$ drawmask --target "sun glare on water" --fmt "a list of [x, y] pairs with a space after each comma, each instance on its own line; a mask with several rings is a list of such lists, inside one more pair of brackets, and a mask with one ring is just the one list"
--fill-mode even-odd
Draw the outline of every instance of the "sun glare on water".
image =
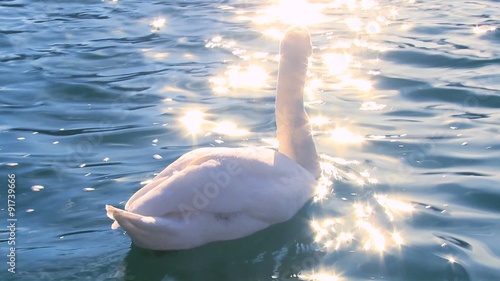
[[350, 144], [356, 144], [360, 143], [364, 141], [364, 137], [359, 135], [357, 135], [345, 128], [338, 128], [332, 131], [331, 130], [331, 135], [330, 139], [335, 142], [337, 143]]
[[227, 70], [224, 74], [224, 76], [219, 76], [210, 78], [209, 81], [212, 86], [213, 92], [217, 94], [237, 94], [239, 89], [257, 89], [261, 88], [265, 86], [269, 77], [268, 73], [261, 66], [254, 64], [246, 66], [229, 66]]
[[226, 73], [229, 85], [236, 88], [258, 88], [264, 86], [268, 77], [267, 72], [261, 67], [257, 65], [250, 65], [246, 67], [236, 66], [229, 69]]
[[186, 130], [189, 134], [194, 136], [200, 134], [215, 133], [219, 135], [227, 136], [232, 137], [239, 137], [244, 136], [250, 133], [247, 129], [241, 128], [234, 122], [225, 120], [216, 122], [216, 121], [207, 120], [205, 113], [199, 110], [195, 109], [191, 109], [186, 111], [184, 115], [179, 119], [180, 123]]
[[493, 25], [483, 25], [479, 26], [475, 26], [473, 29], [473, 32], [478, 35], [484, 34], [488, 32], [492, 32], [496, 30], [497, 28], [497, 26]]
[[152, 32], [157, 31], [161, 29], [165, 24], [166, 23], [166, 19], [164, 18], [157, 18], [153, 20], [150, 25], [153, 27]]
[[195, 134], [199, 133], [202, 131], [201, 127], [205, 121], [203, 117], [204, 117], [204, 113], [198, 110], [188, 110], [182, 118], [180, 118], [180, 122], [182, 123], [189, 133], [194, 135]]
[[245, 129], [238, 128], [236, 124], [230, 121], [224, 121], [220, 123], [217, 126], [211, 130], [214, 132], [222, 135], [239, 136], [243, 136], [249, 134], [249, 131]]
[[319, 271], [321, 272], [303, 273], [299, 274], [298, 276], [301, 280], [314, 281], [340, 281], [342, 280], [340, 276], [336, 274], [325, 271]]
[[331, 75], [336, 75], [341, 74], [347, 71], [348, 71], [350, 66], [353, 61], [353, 59], [352, 55], [343, 53], [328, 53], [324, 55], [323, 56], [323, 62], [326, 66], [328, 70]]
[[258, 12], [258, 15], [253, 18], [253, 21], [258, 24], [267, 25], [273, 23], [280, 22], [287, 25], [308, 25], [320, 23], [326, 19], [322, 12], [325, 6], [320, 4], [312, 4], [305, 0], [279, 0], [272, 5]]

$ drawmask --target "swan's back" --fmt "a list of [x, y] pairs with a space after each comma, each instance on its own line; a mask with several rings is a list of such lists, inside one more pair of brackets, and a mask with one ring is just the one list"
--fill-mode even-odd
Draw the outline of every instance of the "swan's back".
[[184, 162], [188, 164], [178, 171], [172, 171], [169, 175], [161, 174], [148, 185], [156, 186], [138, 199], [129, 201], [127, 210], [141, 215], [163, 215], [169, 213], [178, 213], [188, 210], [195, 212], [227, 213], [246, 212], [253, 216], [274, 221], [291, 217], [289, 213], [293, 213], [311, 197], [315, 180], [310, 173], [284, 155], [275, 150], [251, 147], [249, 148], [219, 148], [203, 149], [201, 154], [196, 150], [185, 155]]
[[234, 239], [249, 235], [273, 224], [288, 220], [313, 196], [315, 179], [309, 172], [279, 152], [269, 149], [250, 147], [252, 148], [216, 148], [195, 150], [185, 155], [170, 166], [179, 166], [180, 170], [174, 170], [168, 167], [169, 173], [161, 173], [140, 191], [147, 190], [138, 197], [133, 196], [127, 204], [126, 211], [108, 207], [108, 215], [127, 231], [137, 245], [148, 249], [177, 249], [190, 248], [214, 241]]

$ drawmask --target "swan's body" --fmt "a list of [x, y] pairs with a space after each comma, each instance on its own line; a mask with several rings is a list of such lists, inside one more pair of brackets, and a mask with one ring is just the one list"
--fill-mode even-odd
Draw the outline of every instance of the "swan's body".
[[108, 216], [115, 220], [113, 228], [120, 226], [124, 228], [137, 246], [149, 249], [162, 250], [191, 248], [215, 241], [241, 238], [274, 224], [288, 220], [313, 196], [316, 176], [319, 172], [318, 160], [307, 115], [303, 106], [303, 94], [307, 61], [312, 51], [308, 30], [301, 27], [292, 27], [287, 32], [281, 44], [281, 53], [276, 106], [277, 131], [279, 144], [279, 151], [263, 148], [248, 147], [244, 148], [203, 148], [194, 150], [184, 155], [167, 167], [148, 184], [134, 194], [126, 204], [125, 211], [111, 206], [106, 206]]

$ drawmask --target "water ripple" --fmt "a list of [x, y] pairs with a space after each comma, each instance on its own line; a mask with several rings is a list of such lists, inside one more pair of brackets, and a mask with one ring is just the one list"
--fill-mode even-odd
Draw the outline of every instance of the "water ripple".
[[46, 130], [38, 128], [12, 128], [13, 131], [30, 132], [39, 132], [37, 133], [53, 136], [70, 136], [94, 133], [104, 132], [117, 131], [135, 128], [135, 126], [128, 125], [119, 126], [102, 128], [82, 128], [76, 129], [54, 130]]

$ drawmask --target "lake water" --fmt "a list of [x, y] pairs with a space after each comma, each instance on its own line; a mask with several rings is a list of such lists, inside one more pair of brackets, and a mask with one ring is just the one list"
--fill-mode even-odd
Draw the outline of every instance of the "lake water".
[[[291, 1], [214, 1], [0, 0], [0, 165], [2, 229], [0, 239], [0, 280], [500, 280], [500, 57], [500, 1], [373, 0]], [[307, 110], [312, 118], [317, 149], [323, 156], [323, 176], [317, 188], [322, 193], [290, 221], [239, 240], [222, 242], [187, 251], [151, 252], [134, 247], [122, 229], [112, 231], [104, 209], [105, 203], [123, 207], [127, 199], [147, 181], [182, 154], [197, 147], [222, 146], [275, 146], [274, 106], [279, 38], [290, 24], [307, 24], [312, 34], [314, 50], [307, 87]], [[8, 175], [15, 175], [15, 234], [8, 229]], [[9, 272], [10, 238], [15, 235], [15, 274]]]

